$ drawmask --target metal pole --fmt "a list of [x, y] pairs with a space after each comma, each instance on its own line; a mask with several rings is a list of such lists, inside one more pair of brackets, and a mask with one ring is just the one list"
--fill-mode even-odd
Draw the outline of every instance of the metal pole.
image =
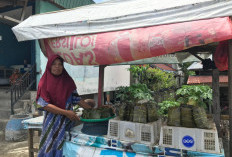
[[103, 65], [100, 65], [99, 68], [99, 76], [98, 91], [98, 106], [99, 108], [102, 104], [102, 99], [104, 87], [104, 68], [107, 66]]
[[13, 104], [13, 89], [11, 89], [11, 115], [15, 114], [14, 113]]
[[232, 157], [232, 40], [229, 40], [229, 46], [228, 50], [229, 48], [228, 61], [228, 92], [229, 96], [228, 94], [229, 104], [229, 120], [230, 136], [229, 147], [230, 155], [228, 156]]

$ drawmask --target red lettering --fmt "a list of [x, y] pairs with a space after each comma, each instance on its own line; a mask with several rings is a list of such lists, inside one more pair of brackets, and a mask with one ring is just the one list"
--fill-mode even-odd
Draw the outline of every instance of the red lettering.
[[71, 36], [70, 45], [70, 49], [68, 50], [73, 50], [73, 46], [74, 42], [73, 44], [74, 40], [74, 36]]
[[60, 42], [60, 38], [56, 38], [56, 48], [60, 48], [61, 46]]
[[52, 48], [56, 48], [56, 44], [55, 40], [51, 40], [51, 42], [50, 40]]
[[77, 49], [78, 47], [78, 41], [80, 40], [77, 40], [82, 38], [77, 36], [74, 38], [74, 44], [75, 42], [74, 48]]
[[91, 65], [92, 65], [93, 57], [93, 53], [89, 51], [85, 53], [86, 58], [87, 56], [91, 56], [90, 57], [88, 64]]
[[90, 42], [91, 44], [91, 38], [88, 36], [84, 36], [86, 37], [81, 38], [81, 43], [80, 43], [82, 47], [86, 47], [89, 46]]
[[62, 42], [62, 47], [65, 48], [66, 46], [66, 38], [62, 38], [60, 39], [64, 42]]
[[72, 58], [68, 55], [70, 54], [64, 53], [63, 52], [64, 59], [67, 63], [68, 61], [69, 60], [65, 57], [68, 57], [71, 62], [72, 66], [74, 64]]
[[78, 65], [82, 65], [83, 63], [83, 61], [79, 58], [76, 57], [73, 52], [70, 53], [71, 55]]
[[66, 40], [66, 48], [69, 48], [69, 37], [67, 37]]

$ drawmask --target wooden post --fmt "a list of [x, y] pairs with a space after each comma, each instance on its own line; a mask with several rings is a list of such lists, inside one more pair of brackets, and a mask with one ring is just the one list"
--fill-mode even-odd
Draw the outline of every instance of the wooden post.
[[33, 129], [28, 129], [28, 145], [29, 157], [34, 157], [33, 146]]
[[221, 122], [220, 115], [221, 111], [220, 106], [220, 98], [219, 81], [219, 70], [217, 69], [213, 69], [212, 72], [213, 76], [212, 74], [212, 81], [213, 97], [213, 116], [217, 129], [219, 137], [221, 137], [221, 133], [220, 120]]
[[104, 68], [107, 66], [103, 65], [100, 65], [99, 68], [99, 76], [98, 91], [98, 106], [99, 108], [102, 104], [102, 99], [104, 87]]
[[228, 156], [232, 157], [232, 40], [229, 40], [229, 46], [228, 50], [229, 48], [228, 61], [228, 91], [229, 107], [229, 118], [230, 138], [229, 145], [230, 155]]

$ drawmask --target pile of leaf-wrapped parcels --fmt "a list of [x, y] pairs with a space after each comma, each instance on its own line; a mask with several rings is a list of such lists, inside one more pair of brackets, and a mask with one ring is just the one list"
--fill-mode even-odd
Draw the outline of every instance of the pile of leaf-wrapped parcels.
[[101, 119], [108, 118], [114, 116], [114, 112], [112, 108], [108, 107], [98, 107], [100, 108], [92, 109], [84, 109], [83, 111], [82, 118], [85, 119]]
[[142, 123], [147, 123], [157, 121], [158, 119], [157, 109], [155, 104], [147, 102], [148, 103], [126, 103], [122, 104], [119, 106], [117, 116], [121, 119], [119, 120], [128, 121]]
[[207, 115], [204, 108], [202, 107], [190, 105], [182, 105], [179, 107], [175, 107], [169, 108], [168, 113], [168, 120], [167, 124], [170, 126], [185, 127], [192, 128], [211, 129], [214, 127], [212, 122], [208, 120]]

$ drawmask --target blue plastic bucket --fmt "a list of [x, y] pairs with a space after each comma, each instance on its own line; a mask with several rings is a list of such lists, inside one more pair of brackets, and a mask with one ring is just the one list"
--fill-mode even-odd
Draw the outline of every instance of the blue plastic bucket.
[[24, 129], [22, 122], [24, 120], [31, 118], [29, 115], [11, 115], [10, 119], [7, 123], [5, 130], [5, 140], [8, 141], [22, 141], [26, 139], [27, 137], [27, 130]]
[[97, 122], [83, 122], [83, 129], [82, 127], [81, 132], [85, 134], [90, 135], [98, 136], [107, 135], [108, 129], [108, 119], [107, 121]]

